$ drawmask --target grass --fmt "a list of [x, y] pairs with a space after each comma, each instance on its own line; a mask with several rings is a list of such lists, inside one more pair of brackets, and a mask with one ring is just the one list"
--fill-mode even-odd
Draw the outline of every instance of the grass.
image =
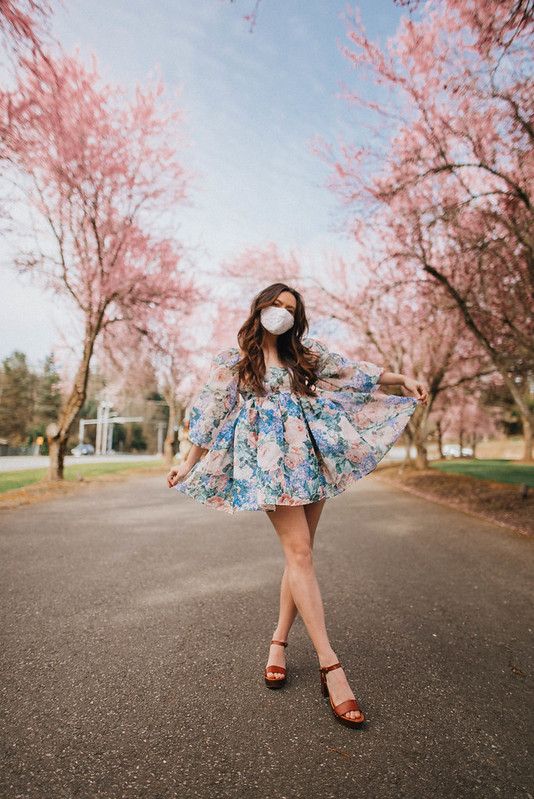
[[463, 475], [482, 480], [489, 480], [502, 483], [515, 484], [524, 484], [534, 488], [534, 465], [524, 464], [505, 459], [482, 460], [462, 459], [429, 463], [430, 467], [446, 473]]
[[[81, 478], [85, 479], [97, 478], [110, 474], [119, 474], [137, 470], [154, 468], [160, 471], [164, 464], [163, 460], [158, 461], [136, 461], [117, 463], [110, 462], [96, 463], [83, 463], [64, 466], [64, 481], [77, 482]], [[47, 467], [40, 467], [27, 470], [0, 472], [0, 494], [41, 482], [47, 481]]]

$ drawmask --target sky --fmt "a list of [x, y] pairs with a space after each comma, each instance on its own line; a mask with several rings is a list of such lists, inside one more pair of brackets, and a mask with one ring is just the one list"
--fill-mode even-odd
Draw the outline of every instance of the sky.
[[[327, 186], [329, 167], [311, 151], [311, 142], [317, 135], [334, 145], [339, 141], [353, 142], [362, 136], [361, 112], [339, 96], [344, 85], [355, 87], [358, 76], [339, 48], [347, 43], [345, 12], [358, 5], [368, 35], [381, 41], [394, 33], [402, 12], [391, 0], [364, 0], [350, 4], [336, 0], [261, 0], [254, 30], [242, 16], [253, 10], [255, 0], [109, 0], [104, 8], [93, 0], [63, 0], [63, 6], [56, 6], [51, 32], [68, 53], [77, 45], [85, 62], [95, 53], [102, 80], [133, 88], [162, 76], [169, 97], [178, 91], [186, 146], [182, 154], [183, 163], [195, 176], [189, 188], [189, 205], [176, 208], [180, 236], [185, 244], [194, 248], [197, 264], [209, 270], [223, 261], [237, 256], [247, 247], [262, 247], [273, 241], [283, 255], [295, 250], [312, 263], [327, 253], [353, 256], [351, 242], [340, 229], [341, 204]], [[16, 273], [11, 264], [17, 241], [0, 244], [0, 293], [3, 299], [0, 333], [0, 359], [19, 348], [35, 366], [53, 349], [69, 313], [38, 286]]]

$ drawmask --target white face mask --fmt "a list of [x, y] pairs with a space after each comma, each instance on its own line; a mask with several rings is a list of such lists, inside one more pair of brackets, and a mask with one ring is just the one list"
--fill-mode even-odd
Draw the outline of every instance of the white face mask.
[[285, 308], [272, 305], [262, 309], [261, 308], [260, 317], [262, 325], [270, 332], [274, 334], [282, 334], [291, 328], [294, 323], [294, 318], [292, 313]]

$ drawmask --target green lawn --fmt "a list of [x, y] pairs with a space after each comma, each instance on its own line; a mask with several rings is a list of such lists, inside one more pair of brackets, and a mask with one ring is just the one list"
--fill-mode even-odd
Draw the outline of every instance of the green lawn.
[[[80, 475], [85, 478], [89, 478], [106, 474], [134, 471], [139, 469], [162, 468], [164, 464], [163, 460], [159, 461], [135, 461], [118, 463], [110, 462], [88, 464], [84, 463], [69, 465], [64, 467], [64, 479], [68, 481], [77, 481]], [[42, 467], [27, 470], [0, 472], [0, 493], [30, 485], [47, 478], [47, 467]]]
[[511, 460], [502, 459], [488, 460], [466, 459], [456, 459], [448, 461], [431, 462], [430, 466], [447, 473], [461, 474], [484, 480], [492, 480], [504, 483], [521, 484], [526, 484], [530, 487], [534, 487], [534, 466], [523, 464], [517, 464]]

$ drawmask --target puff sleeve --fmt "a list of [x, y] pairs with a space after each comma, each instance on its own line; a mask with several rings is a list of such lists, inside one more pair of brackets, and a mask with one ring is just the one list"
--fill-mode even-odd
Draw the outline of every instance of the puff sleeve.
[[225, 419], [238, 402], [238, 377], [237, 370], [233, 369], [234, 361], [229, 350], [225, 350], [212, 357], [206, 383], [195, 397], [191, 406], [189, 421], [189, 438], [192, 443], [207, 449], [211, 448]]
[[377, 388], [380, 376], [386, 369], [370, 361], [350, 359], [339, 353], [329, 350], [325, 344], [319, 340], [309, 337], [304, 337], [302, 343], [320, 356], [317, 369], [319, 387], [322, 384], [330, 390], [352, 388], [360, 392], [370, 393]]

